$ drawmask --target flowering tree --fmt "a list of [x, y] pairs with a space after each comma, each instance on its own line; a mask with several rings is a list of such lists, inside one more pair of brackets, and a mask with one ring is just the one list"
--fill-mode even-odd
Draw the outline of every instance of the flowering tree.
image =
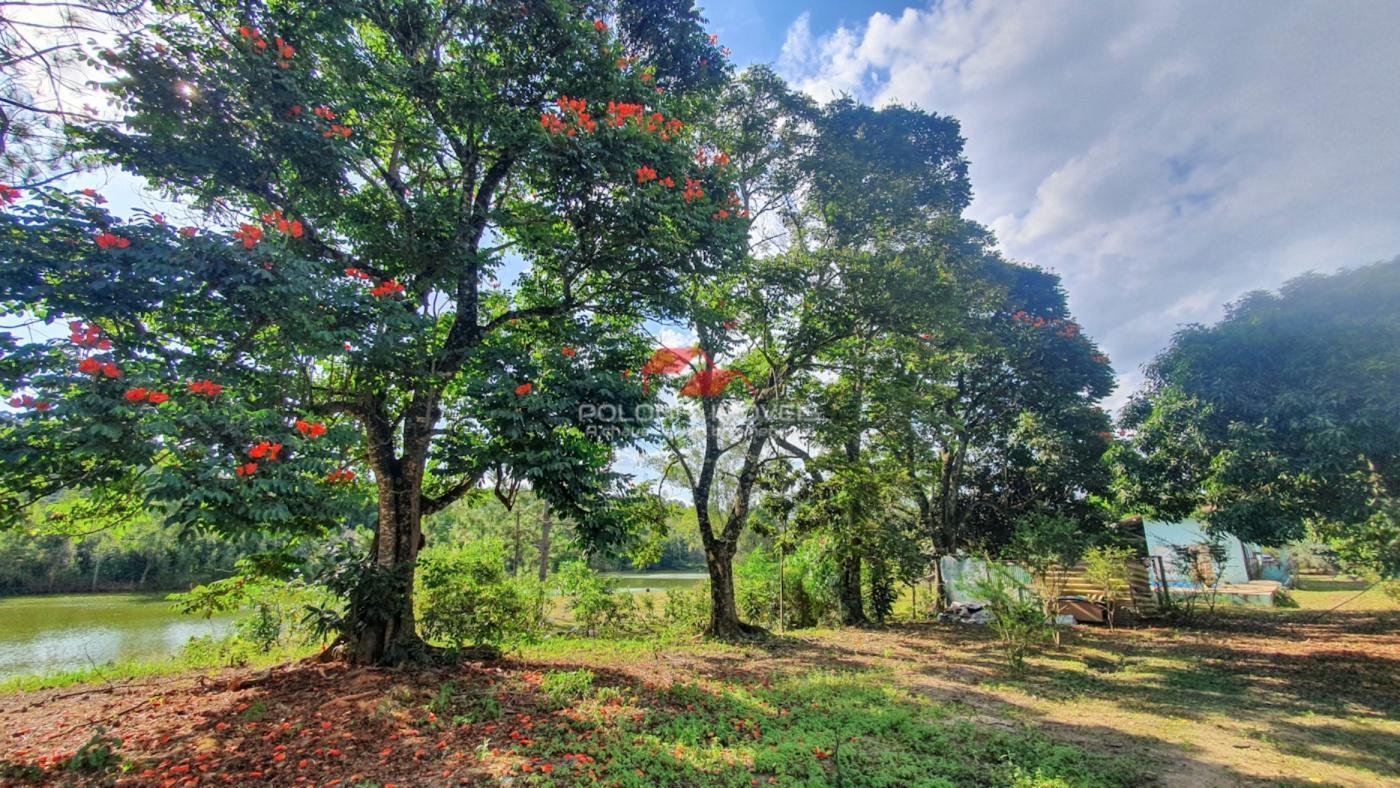
[[[4, 309], [47, 323], [71, 321], [69, 337], [7, 335], [2, 377], [19, 411], [3, 421], [4, 490], [16, 505], [71, 485], [93, 489], [99, 499], [157, 501], [172, 507], [172, 520], [229, 531], [259, 526], [312, 534], [363, 513], [375, 537], [343, 628], [357, 661], [380, 661], [410, 652], [417, 642], [411, 600], [413, 566], [423, 541], [421, 521], [487, 480], [524, 480], [586, 533], [601, 538], [618, 522], [610, 444], [591, 438], [581, 404], [627, 406], [644, 397], [639, 380], [625, 373], [645, 361], [637, 325], [674, 307], [683, 278], [724, 267], [744, 242], [745, 222], [716, 213], [726, 174], [691, 125], [724, 77], [722, 55], [687, 2], [420, 2], [213, 3], [164, 18], [101, 57], [113, 78], [107, 89], [126, 115], [120, 128], [78, 128], [74, 140], [92, 155], [144, 177], [185, 206], [189, 217], [114, 218], [96, 193], [31, 192], [1, 213]], [[599, 432], [625, 442], [632, 431]]]

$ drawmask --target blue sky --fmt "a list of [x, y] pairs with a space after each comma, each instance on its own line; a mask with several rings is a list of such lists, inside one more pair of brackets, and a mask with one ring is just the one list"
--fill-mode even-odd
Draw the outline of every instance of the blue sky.
[[923, 3], [803, 4], [783, 0], [775, 3], [711, 2], [705, 5], [712, 27], [733, 50], [735, 63], [774, 62], [785, 78], [820, 100], [847, 93], [878, 106], [896, 101], [955, 116], [962, 123], [975, 197], [968, 214], [994, 230], [1005, 255], [1061, 273], [1076, 315], [1112, 358], [1121, 384], [1109, 404], [1116, 405], [1141, 383], [1141, 369], [1183, 323], [1216, 321], [1226, 303], [1253, 289], [1272, 288], [1301, 273], [1356, 266], [1400, 255], [1400, 48], [1400, 3], [1305, 0], [1200, 0], [1097, 2], [1086, 0], [950, 0]]

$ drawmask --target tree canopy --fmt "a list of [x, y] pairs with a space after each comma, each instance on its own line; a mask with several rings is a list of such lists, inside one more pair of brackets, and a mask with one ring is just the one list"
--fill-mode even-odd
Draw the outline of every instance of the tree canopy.
[[1289, 281], [1276, 292], [1252, 292], [1227, 307], [1225, 318], [1214, 326], [1185, 326], [1147, 369], [1147, 384], [1125, 409], [1122, 424], [1136, 432], [1131, 443], [1121, 443], [1113, 452], [1119, 501], [1163, 517], [1178, 518], [1200, 511], [1213, 527], [1262, 544], [1278, 544], [1303, 536], [1309, 526], [1356, 562], [1394, 574], [1400, 570], [1400, 531], [1395, 518], [1395, 497], [1400, 481], [1400, 290], [1400, 259], [1325, 275], [1310, 274]]

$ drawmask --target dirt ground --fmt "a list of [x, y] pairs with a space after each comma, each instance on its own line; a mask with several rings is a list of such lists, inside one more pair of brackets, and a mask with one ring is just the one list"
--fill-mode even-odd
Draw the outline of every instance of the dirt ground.
[[[500, 749], [529, 738], [551, 713], [556, 738], [561, 730], [585, 743], [601, 729], [560, 719], [539, 692], [542, 673], [588, 667], [604, 685], [638, 687], [660, 698], [671, 683], [701, 681], [766, 683], [775, 677], [834, 671], [873, 672], [951, 709], [953, 718], [1008, 733], [1035, 731], [1059, 741], [1132, 762], [1165, 786], [1320, 784], [1400, 786], [1400, 612], [1232, 611], [1196, 628], [1075, 628], [1060, 649], [1045, 649], [1019, 677], [1006, 672], [986, 628], [962, 625], [904, 625], [879, 629], [800, 632], [741, 648], [695, 643], [661, 649], [596, 642], [546, 648], [497, 664], [468, 663], [438, 670], [395, 671], [300, 663], [279, 668], [48, 690], [0, 697], [0, 782], [159, 784], [510, 784], [545, 761], [516, 758]], [[53, 767], [82, 749], [101, 728], [126, 769], [97, 778]], [[446, 682], [492, 706], [490, 721], [462, 717], [449, 724], [431, 711]], [[555, 748], [548, 781], [614, 783], [586, 757]], [[614, 703], [598, 712], [641, 719], [662, 709]], [[104, 749], [87, 748], [85, 757], [101, 761]]]

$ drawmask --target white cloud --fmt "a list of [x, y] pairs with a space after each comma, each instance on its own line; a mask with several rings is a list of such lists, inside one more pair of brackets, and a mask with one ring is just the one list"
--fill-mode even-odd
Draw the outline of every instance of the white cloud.
[[1393, 89], [1400, 59], [1393, 32], [1400, 28], [1400, 3], [1111, 3], [950, 0], [897, 15], [873, 14], [860, 28], [813, 32], [805, 14], [789, 28], [779, 68], [801, 87], [822, 100], [844, 92], [877, 104], [905, 101], [961, 120], [976, 194], [970, 214], [994, 228], [1006, 254], [1062, 273], [1076, 313], [1114, 359], [1122, 383], [1137, 385], [1137, 367], [1163, 346], [1179, 323], [1218, 319], [1223, 303], [1251, 289], [1270, 287], [1307, 270], [1327, 271], [1400, 255], [1400, 92]]

